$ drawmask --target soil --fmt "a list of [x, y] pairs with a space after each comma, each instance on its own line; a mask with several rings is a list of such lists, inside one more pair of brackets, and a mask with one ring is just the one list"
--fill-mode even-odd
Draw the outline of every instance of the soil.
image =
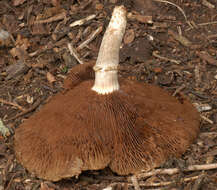
[[[0, 4], [0, 122], [0, 158], [0, 190], [73, 190], [96, 190], [105, 188], [118, 190], [137, 189], [206, 189], [213, 190], [217, 189], [217, 166], [211, 170], [207, 169], [210, 164], [217, 164], [217, 32], [217, 0], [202, 0], [198, 1], [184, 0], [172, 0], [168, 1], [158, 0], [64, 0], [42, 0], [38, 1], [14, 0], [10, 1], [2, 0]], [[100, 171], [90, 171], [84, 172], [77, 178], [71, 178], [55, 182], [42, 180], [29, 173], [16, 161], [13, 149], [13, 138], [15, 129], [26, 119], [46, 103], [48, 99], [63, 89], [63, 80], [71, 68], [79, 62], [70, 54], [67, 45], [70, 41], [76, 49], [80, 58], [84, 62], [90, 62], [96, 60], [103, 34], [108, 23], [114, 6], [124, 4], [128, 12], [128, 23], [120, 54], [120, 75], [135, 80], [160, 86], [172, 94], [185, 94], [200, 112], [201, 118], [200, 134], [197, 139], [180, 159], [172, 158], [166, 163], [160, 167], [161, 169], [178, 168], [180, 172], [172, 174], [161, 174], [142, 177], [132, 180], [130, 176], [119, 176], [113, 173], [107, 168]], [[71, 27], [69, 24], [94, 14], [93, 18], [79, 25]], [[193, 165], [206, 165], [204, 170], [185, 171], [188, 167]], [[89, 43], [83, 44], [97, 30], [96, 35]]]

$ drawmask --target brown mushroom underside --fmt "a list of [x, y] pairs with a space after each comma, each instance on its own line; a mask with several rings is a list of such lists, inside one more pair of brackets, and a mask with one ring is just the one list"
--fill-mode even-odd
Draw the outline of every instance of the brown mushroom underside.
[[90, 64], [80, 65], [75, 67], [65, 82], [66, 91], [55, 96], [35, 114], [18, 127], [15, 133], [15, 151], [18, 161], [31, 172], [44, 179], [56, 181], [62, 178], [78, 175], [85, 170], [93, 170], [102, 169], [108, 166], [115, 172], [122, 175], [136, 173], [142, 170], [149, 170], [160, 165], [171, 156], [179, 156], [183, 153], [196, 137], [199, 129], [199, 117], [197, 112], [191, 104], [185, 99], [180, 101], [173, 97], [163, 90], [158, 87], [125, 79], [120, 79], [120, 83], [121, 89], [108, 95], [99, 95], [90, 89], [94, 83]]

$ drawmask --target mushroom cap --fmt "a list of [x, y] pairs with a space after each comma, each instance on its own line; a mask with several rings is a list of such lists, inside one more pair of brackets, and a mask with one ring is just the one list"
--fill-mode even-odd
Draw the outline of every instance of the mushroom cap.
[[35, 173], [38, 177], [54, 181], [64, 178], [78, 175], [85, 170], [93, 170], [102, 169], [108, 166], [117, 174], [124, 175], [140, 172], [142, 170], [149, 170], [160, 165], [172, 156], [179, 156], [184, 152], [197, 136], [199, 129], [199, 115], [189, 101], [184, 98], [181, 101], [171, 96], [165, 91], [158, 87], [151, 85], [125, 79], [120, 79], [120, 83], [121, 89], [110, 94], [106, 95], [100, 95], [91, 89], [94, 83], [93, 78], [93, 70], [90, 71], [91, 64], [83, 64], [75, 67], [65, 82], [66, 91], [57, 94], [37, 112], [17, 128], [15, 134], [15, 151], [18, 161], [31, 172]]

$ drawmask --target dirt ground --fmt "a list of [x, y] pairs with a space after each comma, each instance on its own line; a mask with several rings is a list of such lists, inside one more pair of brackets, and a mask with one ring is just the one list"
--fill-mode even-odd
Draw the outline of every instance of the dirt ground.
[[[134, 189], [174, 189], [195, 190], [200, 189], [213, 190], [217, 189], [217, 0], [172, 0], [168, 1], [160, 0], [55, 0], [14, 0], [10, 1], [0, 0], [0, 122], [0, 128], [2, 135], [0, 135], [0, 190], [96, 190], [105, 188], [121, 190]], [[87, 62], [96, 59], [103, 34], [108, 23], [114, 6], [124, 4], [128, 12], [128, 19], [127, 28], [120, 54], [120, 75], [139, 81], [158, 85], [172, 93], [184, 93], [201, 113], [201, 132], [197, 140], [180, 159], [172, 158], [160, 168], [167, 169], [178, 168], [178, 172], [171, 174], [158, 174], [140, 177], [135, 180], [131, 180], [130, 176], [118, 176], [107, 169], [100, 171], [88, 171], [83, 173], [77, 178], [71, 178], [57, 182], [45, 181], [37, 178], [25, 170], [15, 159], [13, 148], [13, 136], [15, 128], [22, 122], [40, 108], [48, 99], [62, 89], [63, 80], [71, 68], [79, 62], [71, 55], [67, 47], [68, 42], [72, 43], [82, 61]], [[193, 165], [204, 165], [203, 169], [187, 169]], [[79, 24], [74, 22], [87, 17], [90, 19]]]

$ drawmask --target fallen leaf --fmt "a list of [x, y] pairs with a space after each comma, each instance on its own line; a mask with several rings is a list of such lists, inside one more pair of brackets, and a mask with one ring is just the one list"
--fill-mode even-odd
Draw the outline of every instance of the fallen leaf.
[[4, 30], [0, 29], [0, 46], [8, 46], [12, 45], [10, 35], [10, 33]]
[[19, 34], [18, 33], [15, 45], [20, 47], [21, 46], [22, 46], [24, 50], [27, 50], [30, 46], [31, 45], [28, 39], [23, 37]]
[[25, 45], [21, 45], [23, 46], [18, 46], [14, 48], [13, 48], [9, 51], [10, 53], [13, 57], [17, 57], [21, 60], [26, 60], [24, 59], [28, 57], [28, 54], [25, 48]]
[[128, 29], [130, 30], [127, 30], [125, 35], [124, 38], [124, 42], [125, 44], [129, 44], [132, 43], [135, 38], [135, 34], [133, 29]]
[[29, 69], [22, 61], [17, 61], [19, 62], [10, 65], [6, 68], [6, 72], [8, 76], [7, 75], [6, 80], [8, 80], [17, 76], [23, 73], [27, 72], [28, 68]]
[[47, 80], [51, 83], [52, 83], [56, 81], [55, 77], [49, 72], [47, 72]]

